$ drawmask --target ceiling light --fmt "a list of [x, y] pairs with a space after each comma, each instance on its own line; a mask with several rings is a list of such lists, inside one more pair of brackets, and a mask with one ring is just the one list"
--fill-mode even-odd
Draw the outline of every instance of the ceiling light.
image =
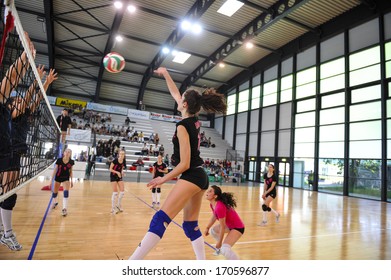
[[192, 25], [188, 20], [183, 20], [181, 24], [181, 28], [186, 31], [189, 30], [190, 30], [190, 29]]
[[136, 11], [136, 7], [133, 5], [129, 5], [128, 4], [127, 9], [130, 13], [134, 13]]
[[251, 42], [247, 42], [245, 45], [247, 49], [250, 49], [254, 47], [254, 44]]
[[177, 56], [178, 55], [178, 51], [176, 50], [172, 50], [171, 53], [173, 56]]
[[230, 17], [238, 10], [244, 5], [244, 3], [239, 1], [233, 0], [227, 0], [220, 8], [217, 12], [225, 15]]
[[164, 47], [162, 50], [162, 51], [164, 54], [168, 54], [170, 51], [168, 47]]
[[120, 1], [115, 1], [114, 4], [115, 8], [120, 9], [123, 7], [123, 3]]
[[191, 28], [191, 29], [193, 33], [198, 35], [199, 34], [202, 32], [202, 28], [200, 24], [196, 23], [192, 25]]
[[220, 68], [224, 68], [225, 66], [226, 65], [222, 62], [221, 62], [218, 64]]
[[123, 37], [121, 35], [117, 35], [115, 38], [117, 42], [122, 42], [123, 41]]
[[176, 56], [174, 57], [173, 62], [179, 63], [182, 64], [187, 61], [187, 59], [192, 55], [184, 52], [178, 52]]

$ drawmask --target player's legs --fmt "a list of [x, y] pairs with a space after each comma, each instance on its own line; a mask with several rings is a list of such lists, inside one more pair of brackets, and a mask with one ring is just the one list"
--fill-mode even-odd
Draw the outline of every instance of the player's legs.
[[62, 215], [65, 216], [67, 215], [68, 203], [69, 195], [70, 185], [70, 181], [68, 180], [63, 182], [63, 204]]

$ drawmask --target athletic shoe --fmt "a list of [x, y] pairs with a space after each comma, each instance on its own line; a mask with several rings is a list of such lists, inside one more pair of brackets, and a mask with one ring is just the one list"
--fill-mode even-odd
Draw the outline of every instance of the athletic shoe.
[[160, 202], [157, 202], [156, 205], [157, 208], [160, 208]]
[[220, 249], [216, 249], [213, 254], [215, 256], [219, 256], [221, 252], [220, 253]]
[[22, 249], [22, 247], [18, 242], [14, 234], [10, 235], [12, 236], [6, 237], [4, 236], [6, 235], [2, 235], [1, 239], [0, 237], [0, 242], [4, 245], [8, 247], [9, 249], [14, 251], [18, 251]]
[[259, 226], [266, 226], [267, 225], [267, 221], [263, 221], [259, 224], [257, 225]]
[[2, 227], [0, 230], [0, 236], [3, 236], [4, 234], [4, 229]]
[[276, 223], [279, 223], [280, 213], [278, 213], [276, 217]]
[[54, 203], [54, 204], [52, 208], [53, 209], [54, 209], [58, 206], [58, 202]]
[[119, 212], [123, 212], [123, 210], [118, 204], [116, 207], [118, 211]]
[[67, 209], [63, 208], [65, 209], [62, 209], [62, 216], [67, 216]]
[[117, 214], [118, 212], [117, 208], [113, 207], [115, 208], [112, 208], [111, 213], [113, 214]]
[[156, 204], [156, 202], [152, 202], [152, 208], [154, 208]]

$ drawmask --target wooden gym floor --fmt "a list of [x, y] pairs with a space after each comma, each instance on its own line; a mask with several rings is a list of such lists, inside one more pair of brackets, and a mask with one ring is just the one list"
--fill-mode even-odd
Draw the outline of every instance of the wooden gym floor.
[[[271, 206], [281, 213], [280, 223], [276, 224], [273, 214], [269, 214], [269, 223], [265, 228], [257, 225], [261, 219], [260, 186], [233, 186], [223, 185], [223, 191], [234, 192], [237, 199], [237, 211], [244, 221], [246, 228], [245, 233], [232, 249], [244, 260], [391, 260], [391, 204], [375, 201], [319, 193], [303, 190], [279, 187], [278, 196]], [[40, 178], [18, 192], [18, 199], [13, 216], [13, 228], [23, 248], [20, 252], [10, 251], [6, 246], [0, 246], [0, 260], [27, 260], [30, 255], [33, 260], [105, 260], [128, 259], [147, 231], [150, 220], [155, 211], [149, 205], [151, 201], [151, 194], [144, 183], [125, 183], [126, 192], [123, 201], [124, 213], [110, 214], [112, 189], [109, 181], [84, 181], [76, 182], [70, 192], [68, 217], [61, 217], [62, 192], [59, 193], [59, 208], [47, 211], [51, 192], [40, 189], [49, 183]], [[184, 260], [195, 259], [190, 243], [179, 226], [183, 223], [181, 212], [169, 226], [163, 238], [145, 259]], [[199, 222], [202, 232], [211, 215], [208, 201], [204, 199], [200, 215]], [[213, 256], [215, 241], [208, 235], [205, 246], [207, 259], [214, 260], [224, 258]], [[162, 188], [162, 203], [172, 186], [168, 184]]]

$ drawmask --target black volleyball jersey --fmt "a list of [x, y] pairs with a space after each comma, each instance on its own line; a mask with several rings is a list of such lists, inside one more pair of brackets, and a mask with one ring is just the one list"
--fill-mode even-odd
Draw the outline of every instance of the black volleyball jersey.
[[264, 185], [265, 183], [267, 187], [267, 191], [270, 187], [271, 188], [273, 182], [276, 182], [276, 185], [274, 189], [275, 190], [277, 186], [277, 178], [275, 174], [274, 174], [270, 177], [267, 176], [267, 173], [265, 173], [263, 177], [264, 179]]
[[203, 161], [200, 155], [200, 150], [199, 152], [200, 144], [200, 123], [197, 117], [190, 117], [182, 120], [176, 124], [176, 129], [172, 141], [174, 146], [172, 158], [171, 157], [172, 165], [174, 166], [178, 165], [180, 161], [180, 152], [179, 141], [177, 137], [177, 127], [181, 125], [185, 127], [189, 135], [191, 155], [190, 156], [190, 169], [198, 167], [203, 165]]
[[56, 178], [60, 178], [69, 179], [70, 175], [70, 171], [72, 167], [75, 164], [74, 161], [75, 160], [69, 159], [69, 162], [65, 164], [63, 161], [63, 158], [58, 158], [56, 162], [57, 167]]
[[27, 152], [28, 148], [27, 143], [26, 145], [27, 136], [29, 129], [30, 125], [29, 124], [29, 118], [31, 114], [30, 110], [26, 108], [25, 112], [12, 120], [12, 142], [13, 152], [22, 153], [23, 153]]
[[4, 104], [0, 104], [0, 158], [5, 158], [10, 156], [11, 152], [11, 142], [12, 144], [11, 137], [12, 122], [11, 117], [11, 111], [8, 107], [8, 106]]
[[162, 162], [163, 163], [159, 165], [156, 161], [153, 165], [155, 169], [155, 173], [154, 178], [159, 177], [163, 177], [164, 175], [164, 173], [160, 172], [159, 173], [159, 169], [162, 170], [163, 170], [167, 168], [166, 164]]
[[[115, 158], [112, 162], [113, 166], [113, 170], [114, 170], [121, 173], [123, 169], [126, 169], [126, 161], [124, 158], [122, 163], [119, 163], [118, 158]], [[114, 177], [118, 177], [118, 175], [116, 173], [112, 172], [111, 171], [110, 176]]]

